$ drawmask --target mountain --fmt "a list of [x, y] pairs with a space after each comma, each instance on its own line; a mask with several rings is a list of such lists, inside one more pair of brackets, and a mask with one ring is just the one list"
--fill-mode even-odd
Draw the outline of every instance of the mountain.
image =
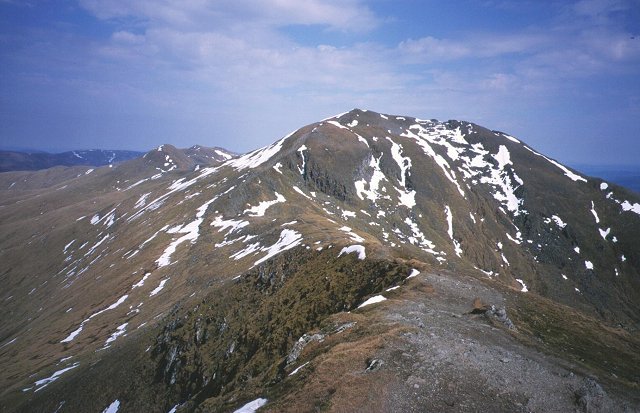
[[36, 152], [32, 153], [12, 151], [0, 151], [0, 172], [15, 171], [26, 171], [46, 169], [57, 166], [77, 166], [81, 165], [92, 166], [102, 166], [117, 163], [136, 158], [144, 154], [140, 152], [116, 150], [104, 150], [97, 149], [93, 150], [85, 150], [71, 151], [54, 154], [43, 152]]
[[634, 411], [640, 410], [640, 197], [626, 188], [575, 172], [510, 135], [466, 122], [425, 120], [356, 110], [305, 126], [263, 149], [204, 165], [211, 152], [162, 146], [134, 160], [92, 170], [78, 167], [0, 174], [0, 258], [2, 262], [0, 304], [0, 405], [3, 411], [177, 412], [242, 411], [302, 412], [307, 411], [493, 411], [497, 412]]
[[[96, 167], [115, 164], [138, 158], [145, 154], [141, 152], [117, 150], [79, 150], [53, 154], [42, 152], [32, 152], [0, 151], [0, 172], [41, 170], [59, 166], [92, 166]], [[183, 155], [193, 160], [193, 164], [204, 166], [211, 165], [229, 159], [238, 154], [216, 147], [211, 148], [196, 145], [187, 149], [182, 149]]]

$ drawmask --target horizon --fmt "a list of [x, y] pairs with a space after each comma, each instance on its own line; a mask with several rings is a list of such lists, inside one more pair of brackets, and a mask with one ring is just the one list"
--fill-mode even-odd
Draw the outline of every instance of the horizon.
[[54, 5], [3, 0], [0, 9], [0, 147], [25, 147], [57, 153], [67, 150], [110, 149], [145, 151], [165, 143], [184, 148], [199, 144], [244, 153], [269, 144], [299, 127], [355, 107], [410, 117], [464, 120], [514, 135], [537, 150], [567, 165], [638, 165], [640, 151], [640, 0], [584, 0], [567, 2], [481, 1], [462, 0], [450, 3], [378, 0], [318, 1], [266, 1], [257, 6], [245, 1], [183, 2], [143, 0], [134, 4], [120, 0], [66, 0]]
[[[125, 149], [108, 147], [102, 148], [70, 148], [59, 150], [51, 150], [32, 148], [4, 146], [0, 144], [0, 151], [26, 153], [30, 154], [39, 153], [44, 153], [53, 155], [75, 151], [89, 151], [93, 150], [116, 151], [125, 151], [138, 152], [143, 154], [155, 150], [157, 147], [142, 149]], [[622, 164], [624, 163], [565, 163], [565, 165], [584, 173], [586, 172], [581, 168], [592, 168], [597, 169], [601, 173], [611, 170], [615, 172], [629, 172], [634, 173], [640, 171], [640, 164], [634, 163]], [[265, 147], [258, 147], [245, 152], [238, 153], [239, 156], [264, 148]], [[195, 144], [183, 147], [177, 149], [187, 149], [193, 146], [206, 146], [196, 143]], [[164, 143], [157, 146], [166, 145], [169, 143]], [[230, 151], [229, 148], [221, 148]], [[558, 159], [553, 160], [560, 161]]]

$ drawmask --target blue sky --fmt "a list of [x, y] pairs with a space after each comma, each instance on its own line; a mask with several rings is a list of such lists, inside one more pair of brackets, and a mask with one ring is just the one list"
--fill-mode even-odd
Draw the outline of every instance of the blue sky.
[[640, 165], [640, 0], [520, 1], [486, 0], [418, 1], [366, 0], [58, 0], [0, 0], [0, 147], [21, 147], [60, 151], [69, 149], [98, 148], [147, 150], [160, 144], [222, 146], [240, 153], [268, 144], [300, 126], [356, 107], [380, 112], [427, 118], [467, 120], [517, 136], [535, 148], [565, 163]]

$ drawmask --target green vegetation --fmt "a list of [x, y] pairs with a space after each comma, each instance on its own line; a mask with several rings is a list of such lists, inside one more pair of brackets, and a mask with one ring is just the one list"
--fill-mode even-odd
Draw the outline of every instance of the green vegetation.
[[384, 260], [359, 260], [352, 254], [337, 259], [337, 250], [328, 250], [321, 253], [307, 252], [301, 248], [279, 256], [274, 260], [251, 271], [225, 290], [214, 292], [185, 316], [175, 315], [158, 338], [152, 355], [157, 362], [156, 379], [172, 385], [181, 401], [190, 398], [194, 407], [200, 405], [203, 410], [215, 410], [235, 404], [235, 396], [246, 397], [258, 389], [281, 380], [285, 376], [286, 356], [300, 336], [312, 329], [318, 327], [325, 318], [334, 313], [353, 309], [368, 296], [404, 279], [410, 270], [406, 265]]
[[550, 351], [561, 358], [570, 360], [583, 367], [586, 371], [596, 373], [601, 380], [615, 384], [615, 388], [625, 387], [640, 390], [640, 337], [621, 328], [613, 328], [570, 307], [559, 304], [534, 294], [518, 294], [510, 296], [509, 315], [518, 328], [520, 338], [546, 351]]

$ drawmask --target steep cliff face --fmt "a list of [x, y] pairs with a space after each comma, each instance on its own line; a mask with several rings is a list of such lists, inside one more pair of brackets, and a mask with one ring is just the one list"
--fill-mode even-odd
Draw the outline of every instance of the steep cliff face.
[[[543, 402], [545, 391], [565, 385], [557, 405], [575, 407], [581, 391], [605, 407], [633, 406], [638, 389], [638, 324], [640, 320], [640, 199], [623, 188], [569, 169], [509, 135], [466, 122], [425, 120], [355, 110], [302, 128], [267, 147], [242, 156], [196, 147], [184, 151], [165, 145], [137, 159], [109, 168], [50, 171], [43, 185], [43, 172], [20, 175], [20, 185], [10, 185], [16, 174], [0, 174], [4, 195], [0, 212], [0, 255], [4, 264], [0, 339], [2, 406], [9, 410], [101, 411], [116, 401], [120, 410], [226, 411], [263, 395], [274, 411], [353, 410], [344, 391], [376, 386], [388, 393], [357, 396], [368, 409], [378, 403], [380, 410], [429, 408], [462, 412], [474, 404], [492, 408], [493, 394], [508, 394], [497, 410], [512, 411], [553, 407]], [[472, 354], [485, 350], [497, 359], [478, 357], [463, 360], [449, 349], [461, 340], [470, 340]], [[517, 365], [550, 388], [521, 385]], [[582, 377], [595, 374], [608, 388], [601, 398]], [[483, 395], [472, 391], [473, 381], [490, 379], [491, 391]], [[425, 387], [424, 383], [436, 379], [469, 387]], [[501, 391], [496, 375], [519, 383]], [[303, 404], [300, 389], [309, 389], [310, 399]], [[551, 381], [557, 367], [567, 377]], [[435, 353], [419, 349], [431, 340]], [[498, 356], [492, 346], [515, 356]], [[303, 369], [299, 357], [314, 368]], [[420, 368], [432, 360], [434, 370]], [[540, 368], [525, 367], [530, 359]]]

